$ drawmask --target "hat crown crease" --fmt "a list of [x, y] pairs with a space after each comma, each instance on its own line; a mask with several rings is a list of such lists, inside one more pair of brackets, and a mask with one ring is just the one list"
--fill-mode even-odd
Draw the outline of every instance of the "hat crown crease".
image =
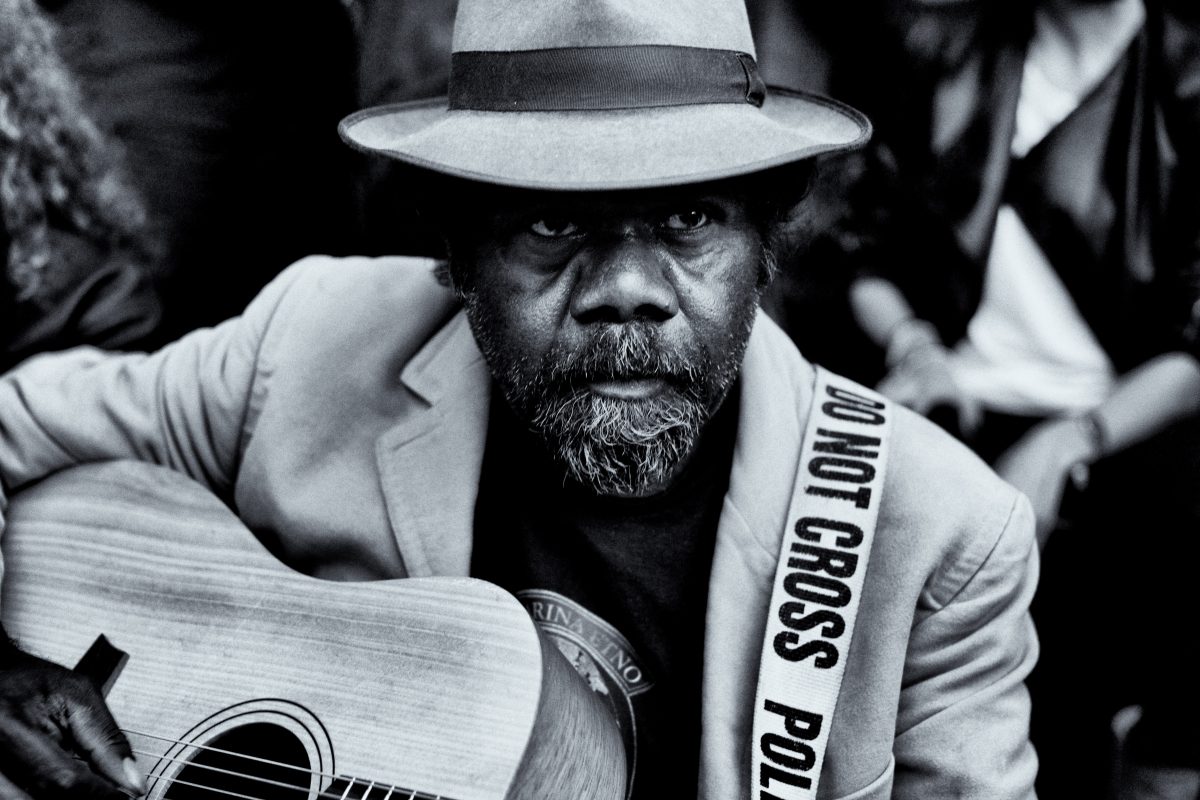
[[[357, 148], [441, 174], [500, 185], [559, 191], [624, 190], [698, 183], [759, 172], [809, 158], [861, 146], [870, 135], [870, 123], [854, 109], [818, 96], [775, 88], [766, 93], [756, 75], [753, 44], [744, 0], [460, 0], [453, 45], [450, 96], [375, 107], [348, 116], [339, 127], [343, 138]], [[463, 84], [454, 70], [454, 61], [476, 77]]]
[[736, 51], [756, 55], [746, 9], [742, 0], [549, 0], [461, 0], [457, 13], [452, 47], [453, 51], [496, 51], [632, 45], [668, 45]]

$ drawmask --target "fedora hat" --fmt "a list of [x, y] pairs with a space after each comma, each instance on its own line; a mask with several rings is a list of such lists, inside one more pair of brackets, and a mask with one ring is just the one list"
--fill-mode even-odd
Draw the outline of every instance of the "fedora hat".
[[856, 148], [870, 137], [870, 124], [861, 113], [827, 98], [763, 85], [758, 73], [744, 0], [460, 0], [454, 27], [448, 97], [369, 108], [342, 120], [339, 133], [353, 147], [445, 174], [502, 185], [553, 190], [606, 190], [676, 185], [742, 175], [823, 154]]

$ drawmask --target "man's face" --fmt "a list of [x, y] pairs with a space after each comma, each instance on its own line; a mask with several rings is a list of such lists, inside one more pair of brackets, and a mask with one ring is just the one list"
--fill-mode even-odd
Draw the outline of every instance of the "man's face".
[[663, 490], [691, 454], [704, 424], [719, 406], [736, 378], [768, 267], [766, 250], [744, 200], [732, 192], [694, 188], [614, 193], [499, 192], [471, 220], [480, 230], [467, 232], [469, 253], [454, 252], [454, 268], [471, 326], [497, 382], [518, 417], [542, 436], [552, 454], [575, 480], [604, 495], [642, 496]]

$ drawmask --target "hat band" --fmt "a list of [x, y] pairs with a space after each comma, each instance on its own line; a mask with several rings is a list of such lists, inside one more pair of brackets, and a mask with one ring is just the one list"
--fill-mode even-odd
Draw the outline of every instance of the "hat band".
[[578, 47], [515, 51], [463, 51], [452, 54], [449, 88], [449, 109], [456, 110], [507, 111], [560, 111], [607, 110], [716, 103], [745, 103], [762, 106], [766, 90], [752, 55], [735, 51], [667, 45], [632, 45], [604, 47]]

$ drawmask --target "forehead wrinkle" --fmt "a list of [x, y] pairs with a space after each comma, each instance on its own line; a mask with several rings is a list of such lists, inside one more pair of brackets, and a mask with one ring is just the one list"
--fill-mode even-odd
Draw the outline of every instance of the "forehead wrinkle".
[[543, 210], [553, 210], [557, 213], [609, 217], [619, 215], [637, 215], [681, 204], [719, 201], [745, 203], [747, 199], [746, 193], [725, 182], [717, 182], [660, 188], [586, 192], [571, 192], [491, 187], [480, 195], [476, 202], [476, 207], [488, 214], [517, 214]]

